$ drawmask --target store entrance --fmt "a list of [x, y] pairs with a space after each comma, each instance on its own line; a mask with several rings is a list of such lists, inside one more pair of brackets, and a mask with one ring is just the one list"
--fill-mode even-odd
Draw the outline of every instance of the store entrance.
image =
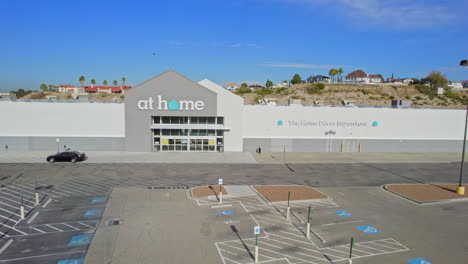
[[208, 152], [212, 152], [216, 151], [216, 143], [217, 139], [214, 137], [202, 137], [204, 138], [197, 137], [193, 138], [187, 137], [161, 137], [161, 144], [154, 146], [160, 148], [154, 151], [189, 151]]

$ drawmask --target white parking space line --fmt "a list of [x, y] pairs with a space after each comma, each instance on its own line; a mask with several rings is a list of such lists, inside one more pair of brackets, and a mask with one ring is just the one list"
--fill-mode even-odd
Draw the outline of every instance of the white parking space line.
[[54, 229], [61, 232], [65, 231], [52, 226], [51, 224], [46, 224], [44, 225], [50, 228]]
[[14, 240], [12, 239], [8, 240], [0, 249], [0, 255], [12, 244]]
[[37, 228], [33, 227], [31, 228], [41, 233], [47, 233]]
[[95, 227], [85, 224], [82, 222], [77, 222], [77, 223], [85, 226], [91, 228], [95, 228]]
[[[1, 217], [8, 220], [12, 222], [18, 223], [18, 221], [16, 221], [10, 218], [4, 216], [0, 214], [0, 218]], [[6, 225], [4, 223], [0, 223], [1, 224]]]
[[[2, 199], [10, 201], [17, 204], [21, 205], [20, 198], [19, 194], [16, 196], [9, 194], [5, 193], [1, 193], [18, 199], [19, 199], [18, 201], [14, 200], [1, 196], [0, 197]], [[24, 201], [24, 206], [27, 207], [32, 208], [32, 206], [25, 205], [27, 204], [25, 203], [29, 201], [27, 200]]]
[[36, 212], [27, 222], [28, 224], [32, 223], [33, 220], [38, 216], [39, 212]]
[[46, 203], [42, 206], [44, 208], [53, 200], [49, 198]]
[[20, 217], [20, 215], [16, 213], [10, 211], [2, 208], [0, 206], [0, 210], [1, 210], [10, 214], [15, 215], [19, 217]]
[[17, 209], [20, 207], [16, 206], [13, 206], [9, 204], [1, 202], [0, 203], [0, 204], [4, 204], [2, 205], [7, 206], [11, 208]]

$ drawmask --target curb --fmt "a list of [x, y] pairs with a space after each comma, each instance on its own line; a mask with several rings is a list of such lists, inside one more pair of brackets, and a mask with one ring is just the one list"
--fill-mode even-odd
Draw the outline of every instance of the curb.
[[381, 188], [382, 189], [400, 197], [410, 201], [411, 202], [416, 204], [417, 205], [428, 205], [439, 204], [455, 202], [461, 202], [468, 201], [468, 197], [462, 198], [456, 198], [439, 200], [435, 200], [422, 202], [409, 197], [399, 193], [393, 191], [387, 188], [387, 186], [392, 185], [399, 185], [397, 184], [384, 184], [386, 185], [382, 185]]

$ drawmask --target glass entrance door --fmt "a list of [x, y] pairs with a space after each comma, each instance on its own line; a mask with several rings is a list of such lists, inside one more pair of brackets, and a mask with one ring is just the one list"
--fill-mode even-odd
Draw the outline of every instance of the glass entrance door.
[[193, 138], [185, 137], [161, 137], [161, 151], [189, 151], [208, 152], [212, 152], [216, 151], [216, 137], [203, 137], [201, 138], [197, 137]]

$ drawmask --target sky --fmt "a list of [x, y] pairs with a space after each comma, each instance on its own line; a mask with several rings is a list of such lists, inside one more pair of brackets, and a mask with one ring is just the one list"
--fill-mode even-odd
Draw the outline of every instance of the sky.
[[195, 81], [207, 78], [222, 85], [232, 82], [265, 83], [267, 79], [277, 82], [289, 79], [297, 72], [304, 79], [313, 74], [327, 74], [330, 69], [342, 67], [345, 75], [359, 68], [370, 74], [381, 74], [385, 77], [424, 77], [434, 70], [441, 71], [451, 81], [468, 80], [468, 67], [457, 66], [461, 59], [468, 59], [468, 20], [466, 15], [468, 1], [464, 0], [246, 0], [137, 1], [101, 1], [97, 0], [63, 1], [3, 1], [0, 13], [0, 92], [19, 89], [38, 90], [41, 83], [56, 85], [66, 84], [79, 85], [79, 76], [85, 75], [87, 85], [92, 78], [102, 85], [103, 80], [110, 82], [126, 77], [128, 85], [136, 85], [169, 69], [177, 71]]

